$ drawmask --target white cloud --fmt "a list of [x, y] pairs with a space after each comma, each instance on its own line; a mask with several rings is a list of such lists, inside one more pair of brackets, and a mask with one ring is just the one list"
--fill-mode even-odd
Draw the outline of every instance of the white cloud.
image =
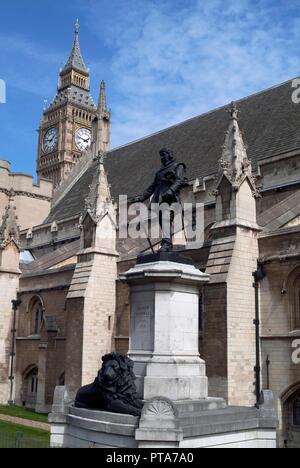
[[265, 0], [191, 0], [187, 1], [172, 0], [166, 1], [116, 0], [104, 1], [86, 0], [84, 10], [87, 15], [87, 24], [105, 46], [112, 49], [112, 53], [108, 65], [110, 69], [110, 81], [108, 85], [112, 99], [111, 104], [114, 118], [113, 137], [115, 145], [122, 144], [224, 104], [295, 76], [300, 72], [299, 35], [299, 20], [294, 12], [297, 2], [292, 5], [279, 1], [275, 3]]

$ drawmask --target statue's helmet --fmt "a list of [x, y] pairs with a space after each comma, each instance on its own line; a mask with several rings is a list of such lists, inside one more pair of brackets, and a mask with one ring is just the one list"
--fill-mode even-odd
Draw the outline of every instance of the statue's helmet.
[[166, 148], [162, 148], [159, 152], [160, 156], [162, 157], [166, 157], [170, 162], [174, 161], [175, 158], [173, 153], [170, 149]]

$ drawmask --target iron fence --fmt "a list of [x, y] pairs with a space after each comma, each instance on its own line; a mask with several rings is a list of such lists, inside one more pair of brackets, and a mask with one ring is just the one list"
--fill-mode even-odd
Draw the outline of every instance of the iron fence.
[[11, 448], [22, 449], [30, 449], [34, 448], [41, 449], [46, 449], [50, 448], [50, 441], [40, 439], [36, 438], [27, 437], [27, 436], [20, 432], [13, 434], [5, 434], [4, 432], [0, 432], [0, 448], [13, 449]]

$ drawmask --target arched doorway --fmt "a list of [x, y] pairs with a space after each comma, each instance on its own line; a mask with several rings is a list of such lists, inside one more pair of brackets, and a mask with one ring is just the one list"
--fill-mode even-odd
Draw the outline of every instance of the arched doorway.
[[22, 393], [21, 397], [23, 405], [30, 409], [35, 409], [37, 399], [38, 385], [38, 366], [32, 365], [24, 372], [23, 376]]
[[300, 448], [300, 383], [297, 383], [289, 388], [282, 396], [283, 423], [283, 432], [287, 447], [292, 448]]

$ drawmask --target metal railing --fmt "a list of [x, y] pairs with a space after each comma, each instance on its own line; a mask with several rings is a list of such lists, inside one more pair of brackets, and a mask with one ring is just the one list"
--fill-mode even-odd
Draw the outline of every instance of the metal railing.
[[6, 434], [0, 431], [0, 449], [3, 448], [12, 449], [10, 448], [23, 449], [32, 449], [30, 448], [46, 449], [50, 448], [50, 441], [34, 438], [28, 437], [19, 431], [15, 434]]

